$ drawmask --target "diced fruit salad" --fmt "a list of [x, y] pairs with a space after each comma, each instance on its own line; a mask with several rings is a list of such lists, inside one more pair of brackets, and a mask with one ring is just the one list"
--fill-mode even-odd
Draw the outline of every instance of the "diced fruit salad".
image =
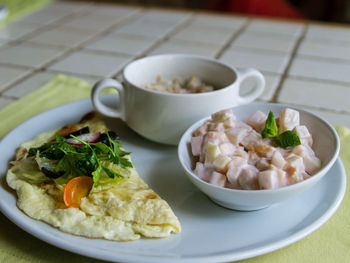
[[191, 138], [191, 147], [193, 156], [197, 159], [194, 172], [199, 178], [209, 183], [222, 187], [247, 190], [274, 189], [294, 184], [304, 180], [315, 174], [321, 167], [321, 162], [312, 149], [312, 136], [305, 125], [300, 125], [299, 111], [288, 108], [284, 108], [277, 119], [271, 111], [267, 114], [257, 111], [250, 116], [246, 122], [236, 119], [231, 109], [220, 111], [212, 115], [211, 119], [196, 129]]

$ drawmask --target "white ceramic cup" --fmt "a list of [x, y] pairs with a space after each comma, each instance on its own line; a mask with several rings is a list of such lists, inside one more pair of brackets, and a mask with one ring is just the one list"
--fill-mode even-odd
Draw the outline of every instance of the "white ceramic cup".
[[[168, 54], [146, 57], [135, 61], [126, 66], [123, 72], [124, 85], [113, 79], [104, 79], [95, 84], [91, 96], [92, 102], [96, 110], [102, 114], [110, 117], [121, 118], [132, 129], [142, 136], [155, 142], [176, 145], [184, 132], [192, 123], [219, 110], [251, 102], [257, 98], [263, 91], [265, 84], [264, 76], [256, 69], [237, 69], [211, 58], [189, 55]], [[155, 91], [143, 88], [143, 85], [156, 82], [157, 75], [161, 75], [163, 79], [171, 80], [177, 77], [188, 79], [194, 76], [198, 77], [205, 83], [212, 86], [216, 89], [211, 92], [191, 94], [179, 94]], [[115, 88], [118, 92], [119, 98], [116, 102], [117, 110], [102, 103], [99, 97], [99, 93], [106, 88]], [[252, 78], [255, 84], [253, 88], [243, 96], [240, 93], [241, 83], [248, 78]]]

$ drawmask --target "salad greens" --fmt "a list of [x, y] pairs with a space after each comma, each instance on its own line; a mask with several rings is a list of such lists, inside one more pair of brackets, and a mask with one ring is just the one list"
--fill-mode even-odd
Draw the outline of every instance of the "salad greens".
[[276, 144], [278, 146], [282, 148], [287, 148], [294, 147], [301, 144], [300, 138], [299, 137], [294, 131], [290, 130], [285, 131], [282, 133], [278, 135], [278, 130], [274, 115], [272, 111], [270, 111], [267, 118], [265, 125], [265, 127], [261, 134], [263, 138], [272, 138]]
[[28, 152], [29, 156], [35, 156], [41, 170], [43, 169], [46, 163], [50, 163], [50, 169], [60, 177], [55, 180], [63, 183], [66, 182], [72, 178], [80, 176], [88, 176], [92, 177], [95, 186], [101, 179], [102, 175], [106, 175], [110, 178], [119, 180], [125, 178], [120, 174], [121, 169], [125, 169], [129, 167], [133, 167], [130, 161], [125, 156], [131, 154], [122, 150], [120, 142], [117, 140], [112, 140], [107, 131], [106, 133], [108, 137], [107, 143], [99, 142], [91, 143], [81, 140], [73, 135], [69, 135], [82, 144], [78, 145], [73, 145], [66, 142], [63, 137], [56, 133], [56, 141], [46, 143], [39, 147], [35, 148], [30, 148]]

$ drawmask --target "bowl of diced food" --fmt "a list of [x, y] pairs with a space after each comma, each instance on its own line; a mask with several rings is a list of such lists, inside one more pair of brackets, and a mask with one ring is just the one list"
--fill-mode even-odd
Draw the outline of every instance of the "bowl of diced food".
[[208, 117], [200, 120], [192, 125], [183, 135], [178, 146], [178, 158], [186, 174], [193, 184], [208, 196], [212, 201], [226, 208], [244, 211], [258, 210], [283, 201], [315, 185], [328, 171], [333, 165], [339, 154], [340, 144], [338, 136], [334, 128], [324, 119], [308, 111], [281, 104], [254, 103], [223, 110], [215, 113]]

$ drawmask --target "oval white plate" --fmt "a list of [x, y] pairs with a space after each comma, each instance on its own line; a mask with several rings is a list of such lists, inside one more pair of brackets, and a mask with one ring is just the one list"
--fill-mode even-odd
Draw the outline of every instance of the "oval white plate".
[[[58, 247], [83, 255], [106, 260], [128, 262], [210, 262], [233, 261], [261, 255], [281, 248], [299, 240], [316, 230], [332, 216], [339, 206], [344, 196], [346, 185], [346, 175], [341, 161], [338, 159], [327, 175], [313, 187], [300, 195], [281, 203], [259, 211], [249, 212], [239, 212], [226, 209], [216, 205], [194, 187], [183, 172], [176, 157], [176, 147], [166, 146], [150, 142], [142, 138], [125, 126], [122, 122], [105, 119], [108, 125], [121, 136], [122, 143], [127, 150], [132, 152], [132, 160], [142, 178], [161, 196], [168, 202], [181, 222], [183, 228], [181, 233], [164, 239], [144, 239], [132, 242], [114, 242], [103, 240], [85, 238], [66, 234], [44, 223], [31, 219], [19, 210], [16, 205], [16, 194], [6, 186], [5, 175], [8, 163], [13, 158], [15, 150], [20, 143], [31, 139], [41, 132], [70, 123], [77, 122], [86, 112], [93, 110], [90, 100], [86, 99], [58, 107], [38, 115], [20, 125], [8, 134], [0, 143], [0, 177], [1, 181], [0, 194], [0, 209], [7, 217], [20, 227], [38, 238]], [[107, 103], [113, 98], [108, 96], [104, 98]]]

